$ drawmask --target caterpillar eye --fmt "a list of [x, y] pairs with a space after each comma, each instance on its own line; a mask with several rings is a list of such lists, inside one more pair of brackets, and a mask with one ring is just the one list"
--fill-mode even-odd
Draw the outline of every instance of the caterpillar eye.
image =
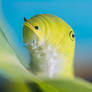
[[72, 35], [73, 39], [75, 36], [73, 33]]
[[73, 41], [75, 37], [74, 32], [72, 30], [69, 34], [71, 40]]
[[39, 29], [38, 26], [35, 26], [35, 29], [38, 30]]

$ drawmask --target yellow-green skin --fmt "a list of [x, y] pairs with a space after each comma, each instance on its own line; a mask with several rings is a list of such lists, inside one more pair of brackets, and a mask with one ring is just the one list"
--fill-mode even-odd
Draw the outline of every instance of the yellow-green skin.
[[[43, 40], [46, 46], [50, 45], [52, 48], [52, 50], [56, 50], [56, 51], [61, 58], [62, 61], [61, 62], [63, 61], [63, 66], [64, 68], [60, 70], [60, 71], [53, 75], [53, 76], [61, 78], [59, 77], [73, 77], [74, 75], [73, 61], [74, 57], [75, 40], [74, 33], [71, 27], [64, 21], [60, 18], [56, 16], [49, 14], [42, 14], [35, 16], [30, 19], [25, 21], [23, 29], [23, 33], [24, 43], [28, 44], [27, 45], [28, 50], [30, 51], [31, 57], [31, 64], [32, 70], [34, 70], [38, 72], [38, 67], [37, 70], [36, 69], [34, 66], [33, 68], [34, 64], [32, 63], [36, 62], [34, 63], [39, 66], [36, 66], [39, 67], [40, 63], [41, 65], [39, 58], [37, 61], [36, 54], [35, 56], [34, 51], [32, 51], [31, 43], [35, 38], [37, 41], [37, 45], [42, 49], [43, 49], [46, 47], [42, 45], [42, 48], [40, 45], [42, 42]], [[42, 64], [46, 64], [46, 62], [46, 61], [42, 59]], [[40, 72], [44, 74], [45, 71]], [[59, 64], [62, 68], [62, 62], [61, 65]], [[43, 63], [44, 61], [45, 63]], [[36, 28], [37, 27], [39, 28]]]

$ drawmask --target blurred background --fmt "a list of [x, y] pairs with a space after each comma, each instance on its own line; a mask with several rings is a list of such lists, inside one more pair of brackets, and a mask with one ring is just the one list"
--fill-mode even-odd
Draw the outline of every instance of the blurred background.
[[74, 65], [75, 69], [75, 72], [76, 76], [81, 77], [92, 82], [92, 0], [2, 0], [2, 2], [0, 2], [2, 6], [2, 9], [3, 15], [6, 21], [12, 28], [15, 34], [17, 34], [17, 39], [19, 40], [20, 44], [23, 44], [22, 34], [22, 30], [24, 21], [24, 17], [28, 18], [28, 19], [35, 15], [39, 14], [50, 13], [48, 14], [53, 14], [61, 18], [67, 22], [74, 30], [76, 38], [75, 58], [74, 61], [75, 61]]

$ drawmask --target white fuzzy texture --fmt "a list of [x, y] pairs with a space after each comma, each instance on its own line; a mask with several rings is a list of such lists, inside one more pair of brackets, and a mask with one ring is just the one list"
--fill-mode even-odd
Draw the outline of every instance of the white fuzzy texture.
[[[55, 47], [54, 49], [50, 44], [47, 45], [43, 39], [42, 43], [41, 41], [38, 47], [36, 43], [36, 42], [33, 44], [31, 44], [33, 48], [34, 49], [36, 54], [37, 54], [37, 58], [38, 58], [40, 62], [41, 60], [40, 66], [44, 73], [42, 74], [44, 74], [51, 78], [55, 76], [54, 75], [60, 72], [64, 69], [64, 59], [63, 55], [59, 55]], [[41, 61], [42, 57], [41, 59], [41, 54], [44, 53], [45, 54], [45, 58]], [[40, 47], [44, 47], [43, 48], [42, 50], [37, 49]]]
[[61, 71], [61, 69], [65, 68], [64, 67], [63, 64], [61, 67], [61, 63], [65, 60], [63, 60], [63, 56], [61, 59], [60, 55], [58, 55], [57, 51], [50, 46], [52, 45], [48, 45], [47, 48], [44, 49], [44, 51], [46, 55], [46, 59], [48, 63], [48, 74], [51, 79], [54, 75], [55, 74]]

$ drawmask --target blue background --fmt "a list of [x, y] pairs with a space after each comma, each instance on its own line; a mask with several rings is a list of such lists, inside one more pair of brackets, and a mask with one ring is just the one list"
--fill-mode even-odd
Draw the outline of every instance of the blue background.
[[2, 7], [4, 15], [5, 18], [8, 23], [16, 33], [19, 41], [20, 41], [20, 44], [23, 44], [22, 34], [22, 30], [24, 21], [24, 17], [29, 18], [37, 14], [41, 14], [46, 13], [53, 14], [57, 16], [58, 16], [64, 20], [74, 29], [76, 38], [75, 58], [75, 72], [77, 76], [85, 77], [86, 79], [90, 79], [91, 81], [92, 73], [91, 74], [92, 67], [91, 69], [92, 63], [92, 53], [91, 55], [92, 49], [92, 0], [58, 0], [2, 0]]

